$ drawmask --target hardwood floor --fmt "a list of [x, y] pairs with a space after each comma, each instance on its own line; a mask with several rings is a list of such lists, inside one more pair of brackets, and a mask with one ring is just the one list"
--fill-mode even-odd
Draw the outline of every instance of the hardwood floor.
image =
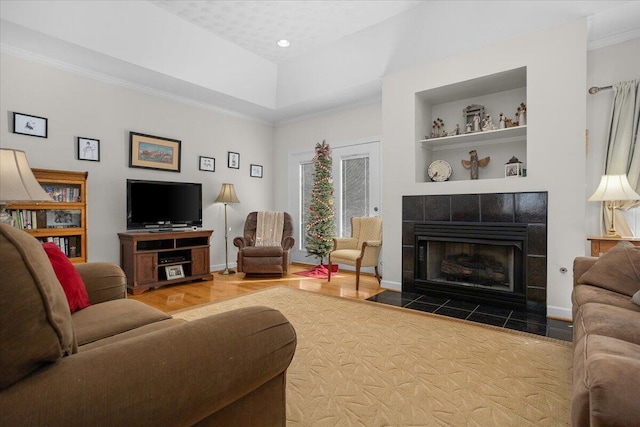
[[298, 275], [293, 273], [309, 269], [313, 266], [298, 264], [292, 264], [287, 275], [281, 278], [245, 278], [244, 272], [231, 275], [221, 275], [214, 271], [214, 281], [199, 281], [182, 284], [170, 285], [147, 291], [139, 295], [128, 295], [128, 298], [137, 300], [159, 309], [165, 312], [169, 312], [235, 296], [245, 293], [275, 286], [284, 286], [331, 295], [355, 299], [366, 299], [383, 291], [374, 276], [361, 273], [359, 292], [355, 291], [355, 272], [340, 270], [336, 276], [332, 275], [331, 283], [325, 279], [319, 279]]

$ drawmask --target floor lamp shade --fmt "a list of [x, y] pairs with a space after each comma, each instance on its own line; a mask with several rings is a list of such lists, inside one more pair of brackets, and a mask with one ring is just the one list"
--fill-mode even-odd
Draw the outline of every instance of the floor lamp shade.
[[228, 264], [228, 236], [227, 213], [227, 204], [232, 203], [241, 203], [237, 197], [233, 184], [228, 183], [224, 183], [217, 198], [216, 197], [215, 203], [224, 203], [225, 234], [225, 269], [218, 273], [223, 275], [230, 274], [234, 274], [236, 271], [229, 269]]
[[226, 203], [224, 204], [233, 203], [240, 203], [235, 192], [233, 184], [224, 183], [218, 196], [215, 201], [217, 203]]

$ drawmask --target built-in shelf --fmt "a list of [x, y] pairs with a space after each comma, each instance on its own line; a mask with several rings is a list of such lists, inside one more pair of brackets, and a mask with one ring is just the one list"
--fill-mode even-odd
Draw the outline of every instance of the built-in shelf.
[[481, 115], [482, 120], [492, 116], [494, 125], [498, 125], [500, 115], [510, 122], [516, 123], [521, 120], [517, 115], [517, 109], [522, 103], [527, 104], [527, 71], [525, 66], [517, 68], [424, 90], [415, 93], [415, 182], [431, 182], [427, 173], [428, 166], [435, 160], [443, 160], [452, 166], [450, 181], [470, 181], [470, 173], [460, 161], [469, 160], [472, 151], [476, 151], [479, 160], [488, 157], [492, 160], [478, 172], [480, 180], [505, 178], [505, 163], [515, 156], [527, 168], [527, 145], [528, 131], [526, 125], [433, 138], [424, 137], [435, 133], [450, 132], [456, 128], [464, 132], [472, 116], [468, 109]]
[[509, 128], [469, 133], [457, 135], [426, 139], [418, 141], [425, 148], [435, 151], [468, 146], [474, 146], [494, 144], [507, 144], [512, 142], [521, 141], [526, 139], [527, 125]]

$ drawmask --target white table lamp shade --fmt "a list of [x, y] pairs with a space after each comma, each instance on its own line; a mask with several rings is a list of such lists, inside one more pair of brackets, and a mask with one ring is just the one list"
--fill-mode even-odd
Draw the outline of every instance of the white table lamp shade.
[[51, 201], [50, 197], [43, 189], [34, 176], [29, 165], [24, 151], [9, 149], [0, 149], [0, 202], [39, 201]]
[[628, 181], [627, 176], [623, 174], [624, 175], [603, 175], [600, 184], [588, 201], [611, 201], [634, 200], [640, 200], [640, 195], [635, 192], [631, 187]]

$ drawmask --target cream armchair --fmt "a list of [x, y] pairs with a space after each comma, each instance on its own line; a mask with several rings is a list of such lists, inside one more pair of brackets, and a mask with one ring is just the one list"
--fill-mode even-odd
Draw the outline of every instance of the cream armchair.
[[360, 267], [375, 267], [375, 275], [380, 285], [381, 279], [378, 270], [379, 257], [382, 245], [382, 218], [376, 217], [354, 217], [351, 219], [352, 227], [352, 237], [348, 238], [334, 238], [334, 249], [329, 255], [328, 281], [331, 281], [331, 268], [332, 264], [344, 264], [356, 267], [356, 291], [359, 287]]

